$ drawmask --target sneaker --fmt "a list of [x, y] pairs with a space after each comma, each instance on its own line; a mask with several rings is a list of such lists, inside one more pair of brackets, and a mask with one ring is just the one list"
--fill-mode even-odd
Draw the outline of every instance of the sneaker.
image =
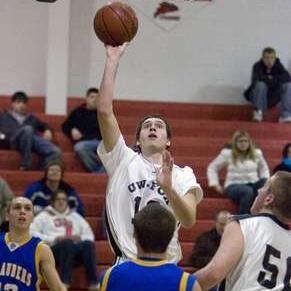
[[287, 116], [289, 117], [280, 117], [279, 119], [279, 123], [290, 123], [291, 121], [291, 116]]
[[263, 120], [263, 114], [261, 110], [255, 110], [253, 113], [253, 121], [260, 122]]

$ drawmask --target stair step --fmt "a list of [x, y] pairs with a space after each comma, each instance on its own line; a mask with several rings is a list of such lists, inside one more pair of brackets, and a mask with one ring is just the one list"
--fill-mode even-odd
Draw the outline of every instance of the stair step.
[[[96, 195], [100, 196], [105, 195], [107, 182], [107, 176], [104, 174], [98, 174], [82, 173], [66, 172], [64, 178], [64, 180], [74, 187], [82, 197], [83, 194], [88, 195]], [[7, 180], [12, 189], [17, 193], [23, 193], [26, 188], [33, 182], [42, 178], [44, 173], [36, 171], [31, 171], [23, 172], [11, 170], [0, 170], [0, 176]], [[205, 176], [201, 175], [198, 180], [204, 192], [204, 197], [215, 198], [221, 198], [225, 197], [224, 195], [217, 193], [211, 188], [207, 187], [207, 180]], [[221, 183], [223, 184], [224, 180], [222, 178]], [[17, 177], [17, 179], [14, 178]]]

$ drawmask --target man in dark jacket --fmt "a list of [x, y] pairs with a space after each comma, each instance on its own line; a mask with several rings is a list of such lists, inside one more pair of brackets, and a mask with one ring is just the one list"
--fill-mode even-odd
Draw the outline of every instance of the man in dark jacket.
[[289, 73], [287, 71], [276, 56], [276, 51], [272, 48], [268, 47], [263, 50], [261, 60], [254, 64], [252, 72], [252, 79], [250, 87], [245, 92], [246, 99], [251, 102], [254, 106], [253, 120], [259, 122], [263, 120], [263, 115], [267, 109], [277, 105], [280, 101], [281, 105], [281, 110], [279, 122], [291, 122], [291, 81]]
[[[215, 254], [220, 244], [221, 239], [225, 226], [229, 222], [231, 217], [231, 213], [225, 210], [222, 210], [217, 214], [216, 219], [215, 227], [208, 231], [203, 233], [196, 239], [194, 247], [190, 258], [193, 268], [200, 269], [207, 265]], [[218, 287], [214, 287], [208, 291], [216, 291]]]
[[[31, 113], [27, 113], [27, 106], [28, 98], [26, 93], [20, 91], [13, 94], [11, 100], [11, 110], [3, 112], [0, 116], [0, 130], [10, 144], [10, 147], [18, 151], [21, 155], [20, 170], [27, 170], [31, 168], [32, 152], [34, 152], [44, 158], [44, 165], [50, 158], [56, 158], [60, 156], [60, 149], [51, 142], [52, 138], [52, 133], [47, 124], [44, 123]], [[41, 136], [37, 134], [41, 132]]]
[[97, 156], [97, 148], [102, 138], [97, 121], [96, 100], [99, 92], [97, 88], [91, 88], [87, 90], [85, 103], [73, 110], [65, 121], [62, 126], [63, 131], [71, 140], [74, 144], [74, 151], [75, 151], [85, 167], [87, 171], [96, 173], [105, 171], [100, 161]]

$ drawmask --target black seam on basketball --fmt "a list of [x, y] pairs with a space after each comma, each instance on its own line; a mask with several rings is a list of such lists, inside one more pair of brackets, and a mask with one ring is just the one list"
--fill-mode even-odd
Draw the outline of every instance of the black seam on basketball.
[[131, 12], [131, 9], [129, 8], [125, 9], [124, 8], [124, 13], [127, 14], [128, 18], [129, 19], [130, 19], [132, 31], [131, 32], [131, 39], [136, 35], [138, 27], [138, 21], [135, 14], [133, 10]]
[[122, 24], [123, 27], [125, 32], [126, 32], [127, 35], [129, 40], [131, 39], [129, 31], [128, 31], [126, 26], [124, 24], [122, 20], [122, 19], [118, 13], [119, 12], [116, 12], [110, 5], [109, 7], [113, 12], [116, 16], [117, 14], [118, 19], [119, 19], [121, 24]]
[[103, 15], [105, 10], [103, 10], [101, 16], [103, 24], [107, 34], [114, 44], [115, 45], [117, 45], [117, 41], [110, 35], [112, 34], [110, 34], [105, 21], [104, 20], [104, 15]]

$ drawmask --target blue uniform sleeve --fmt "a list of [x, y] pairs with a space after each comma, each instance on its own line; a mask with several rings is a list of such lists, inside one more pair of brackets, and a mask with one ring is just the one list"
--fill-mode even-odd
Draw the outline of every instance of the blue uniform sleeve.
[[197, 281], [197, 279], [195, 275], [189, 275], [187, 282], [186, 291], [192, 291], [193, 287]]

